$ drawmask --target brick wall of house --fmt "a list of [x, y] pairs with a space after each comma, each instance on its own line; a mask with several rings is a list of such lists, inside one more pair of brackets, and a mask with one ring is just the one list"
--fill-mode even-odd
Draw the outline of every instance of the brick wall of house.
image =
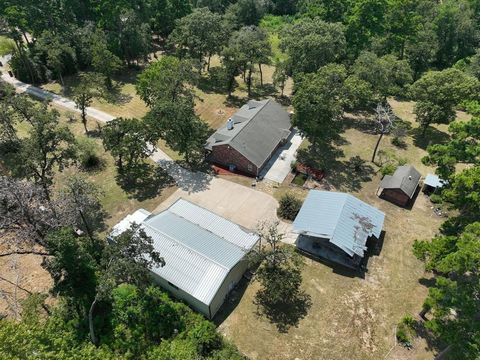
[[405, 193], [398, 189], [384, 189], [382, 192], [380, 197], [398, 205], [402, 206], [406, 206], [408, 203], [410, 199]]
[[228, 145], [219, 145], [217, 146], [213, 146], [212, 151], [207, 158], [208, 161], [222, 165], [227, 167], [231, 164], [235, 165], [237, 171], [248, 174], [252, 176], [258, 176], [257, 170], [258, 171], [257, 167], [235, 149]]

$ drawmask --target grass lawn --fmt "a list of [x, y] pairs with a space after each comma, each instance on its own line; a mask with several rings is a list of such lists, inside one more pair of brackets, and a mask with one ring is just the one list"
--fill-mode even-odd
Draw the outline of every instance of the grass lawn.
[[294, 177], [292, 181], [292, 184], [294, 184], [298, 186], [302, 186], [304, 185], [306, 180], [307, 180], [307, 175], [301, 173], [297, 173]]
[[[208, 74], [204, 74], [198, 86], [194, 87], [196, 113], [214, 130], [224, 125], [227, 119], [242, 105], [248, 101], [246, 86], [240, 76], [236, 79], [239, 85], [233, 94], [233, 99], [227, 99], [227, 94], [224, 89], [212, 88], [213, 84], [209, 79]], [[136, 93], [135, 86], [135, 81], [139, 72], [131, 69], [114, 78], [114, 90], [109, 95], [109, 100], [95, 99], [91, 106], [117, 117], [132, 117], [141, 118], [148, 112], [148, 108]], [[272, 84], [272, 78], [275, 67], [263, 65], [263, 72], [264, 86], [260, 86], [260, 79], [258, 69], [254, 74], [253, 96], [257, 99], [262, 99], [276, 94]], [[71, 95], [72, 89], [78, 82], [78, 76], [64, 76], [64, 89], [59, 82], [55, 81], [45, 84], [41, 88], [67, 97]], [[157, 146], [175, 160], [182, 160], [183, 157], [168, 147], [163, 140], [158, 142]], [[211, 63], [213, 73], [215, 68], [221, 65], [218, 57], [213, 57]], [[290, 78], [286, 85], [285, 94], [291, 94], [292, 82]]]
[[[98, 170], [92, 171], [82, 171], [75, 167], [68, 168], [57, 175], [55, 186], [61, 187], [64, 180], [68, 175], [78, 174], [82, 175], [97, 185], [103, 193], [101, 200], [103, 206], [108, 214], [107, 225], [111, 226], [115, 224], [125, 216], [139, 208], [143, 208], [150, 211], [154, 209], [160, 203], [178, 188], [173, 185], [169, 185], [164, 188], [159, 183], [157, 193], [150, 197], [146, 196], [140, 196], [136, 193], [126, 191], [116, 182], [117, 171], [113, 159], [109, 153], [104, 150], [100, 139], [94, 137], [90, 137], [97, 144], [97, 151], [101, 156], [103, 163], [102, 167]], [[61, 112], [61, 124], [66, 125], [72, 132], [78, 141], [86, 138], [83, 126], [77, 115], [77, 121], [71, 123], [67, 119], [67, 112], [61, 108], [57, 107], [55, 108]], [[88, 119], [87, 127], [91, 131], [96, 129], [98, 125], [93, 119]], [[22, 123], [18, 133], [22, 136], [27, 133], [28, 127]]]
[[13, 50], [15, 45], [14, 44], [13, 40], [4, 36], [0, 35], [0, 56], [3, 56], [13, 52]]
[[[150, 198], [143, 199], [128, 193], [117, 184], [116, 179], [117, 171], [113, 159], [109, 153], [104, 151], [101, 140], [95, 139], [100, 153], [104, 162], [104, 166], [100, 171], [83, 173], [102, 190], [104, 194], [102, 200], [102, 204], [109, 215], [107, 222], [109, 226], [113, 225], [123, 218], [123, 217], [139, 208], [143, 208], [150, 211], [175, 191], [177, 187], [173, 185], [169, 185], [164, 188], [159, 185], [158, 193]], [[73, 123], [68, 123], [65, 117], [65, 112], [62, 112], [62, 121], [68, 124], [68, 126], [75, 135], [78, 140], [85, 137], [83, 126], [80, 121]], [[68, 169], [58, 177], [58, 183], [61, 184], [63, 177], [69, 173], [79, 172], [74, 169]], [[91, 119], [88, 125], [89, 129], [94, 129], [93, 121]]]

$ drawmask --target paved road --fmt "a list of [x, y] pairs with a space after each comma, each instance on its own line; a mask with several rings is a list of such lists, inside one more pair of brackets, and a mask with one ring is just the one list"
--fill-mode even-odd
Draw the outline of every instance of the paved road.
[[[23, 92], [29, 94], [42, 100], [48, 100], [55, 104], [64, 108], [68, 110], [80, 113], [80, 110], [76, 108], [75, 104], [72, 100], [31, 85], [22, 82], [14, 78], [9, 76], [8, 73], [2, 74], [2, 79], [6, 82], [12, 85], [16, 88], [18, 92]], [[94, 108], [88, 107], [86, 111], [88, 116], [97, 120], [104, 123], [112, 120], [116, 118], [111, 115], [101, 111]]]

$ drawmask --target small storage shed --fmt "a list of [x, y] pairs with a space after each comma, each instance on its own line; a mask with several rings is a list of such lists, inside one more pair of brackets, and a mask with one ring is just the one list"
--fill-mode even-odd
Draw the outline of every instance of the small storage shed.
[[442, 188], [446, 183], [446, 181], [433, 174], [427, 174], [424, 181], [423, 190], [426, 194], [430, 194], [435, 192], [438, 189]]
[[397, 168], [393, 175], [385, 175], [382, 180], [377, 191], [378, 196], [400, 206], [406, 206], [414, 196], [420, 181], [421, 175], [412, 165], [404, 165]]
[[349, 194], [338, 192], [311, 190], [308, 195], [293, 223], [293, 232], [299, 234], [296, 243], [297, 249], [314, 257], [323, 258], [353, 269], [359, 268], [367, 250], [367, 240], [371, 237], [380, 238], [385, 216], [383, 212]]
[[234, 223], [201, 207], [183, 199], [179, 199], [166, 210], [156, 215], [150, 214], [142, 209], [131, 215], [114, 227], [113, 236], [128, 228], [127, 221], [132, 220], [138, 221], [143, 216], [140, 223], [145, 232], [153, 239], [155, 248], [165, 260], [165, 266], [151, 269], [154, 279], [158, 284], [208, 318], [213, 318], [223, 303], [226, 297], [242, 277], [248, 266], [245, 256], [251, 251], [258, 241], [258, 235], [245, 229]]

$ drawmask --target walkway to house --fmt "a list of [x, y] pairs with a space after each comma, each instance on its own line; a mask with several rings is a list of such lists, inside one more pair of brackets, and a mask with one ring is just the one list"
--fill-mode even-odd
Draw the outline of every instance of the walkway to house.
[[295, 130], [293, 130], [286, 143], [277, 150], [269, 161], [260, 175], [260, 177], [279, 183], [283, 182], [291, 170], [291, 165], [296, 159], [296, 153], [303, 140], [300, 134]]

